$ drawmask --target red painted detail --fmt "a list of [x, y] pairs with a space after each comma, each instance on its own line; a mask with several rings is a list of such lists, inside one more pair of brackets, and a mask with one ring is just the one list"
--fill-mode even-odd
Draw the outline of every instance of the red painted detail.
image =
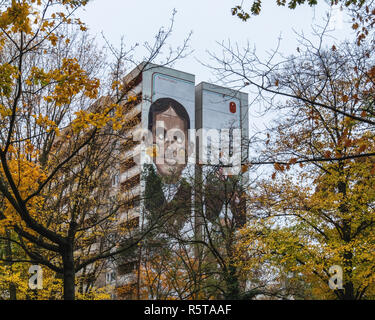
[[229, 104], [230, 108], [230, 112], [232, 113], [236, 113], [236, 103], [234, 102], [230, 102], [230, 106]]

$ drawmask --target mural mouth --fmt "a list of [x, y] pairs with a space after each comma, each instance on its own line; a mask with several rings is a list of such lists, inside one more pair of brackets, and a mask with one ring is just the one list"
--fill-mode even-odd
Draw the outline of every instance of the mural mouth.
[[175, 165], [180, 164], [185, 162], [184, 160], [185, 156], [185, 152], [184, 148], [179, 148], [175, 146], [171, 147], [170, 147], [166, 150], [164, 158], [164, 162], [168, 165]]
[[164, 159], [166, 164], [169, 165], [173, 166], [177, 164], [177, 163], [176, 159], [170, 158], [166, 158]]

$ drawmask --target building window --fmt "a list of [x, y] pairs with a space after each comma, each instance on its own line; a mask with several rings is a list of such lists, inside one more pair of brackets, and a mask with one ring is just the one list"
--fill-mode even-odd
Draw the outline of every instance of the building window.
[[126, 275], [132, 273], [135, 269], [136, 271], [136, 262], [132, 261], [132, 262], [125, 263], [119, 266], [118, 270], [120, 275]]
[[113, 271], [109, 271], [111, 272], [107, 272], [106, 275], [106, 284], [110, 284], [116, 281], [116, 273]]
[[211, 164], [212, 148], [211, 136], [208, 136], [207, 139], [207, 164]]
[[119, 183], [120, 177], [118, 173], [117, 173], [113, 175], [112, 178], [112, 187], [115, 187], [119, 185]]
[[115, 115], [115, 109], [113, 106], [112, 108], [109, 112], [109, 116], [113, 118]]
[[230, 128], [229, 137], [229, 157], [232, 157], [233, 155], [233, 128]]

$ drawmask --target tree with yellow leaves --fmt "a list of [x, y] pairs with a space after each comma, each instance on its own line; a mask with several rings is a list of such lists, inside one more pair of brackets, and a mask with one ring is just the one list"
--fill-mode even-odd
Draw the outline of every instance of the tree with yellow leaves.
[[278, 111], [279, 117], [265, 139], [264, 154], [253, 163], [274, 164], [272, 179], [266, 179], [260, 183], [254, 192], [252, 214], [259, 219], [241, 231], [242, 242], [239, 248], [239, 265], [249, 269], [255, 261], [247, 258], [247, 252], [258, 252], [263, 263], [272, 266], [285, 282], [285, 286], [303, 283], [305, 288], [291, 295], [295, 297], [351, 300], [358, 299], [373, 299], [375, 286], [374, 233], [375, 213], [374, 209], [375, 197], [374, 154], [375, 148], [373, 126], [373, 60], [370, 54], [371, 48], [363, 46], [359, 48], [346, 43], [339, 47], [325, 48], [313, 48], [310, 41], [298, 57], [290, 58], [282, 70], [268, 74], [273, 86], [294, 92], [299, 98], [290, 98], [286, 101], [273, 102], [272, 109]]
[[[111, 47], [115, 62], [106, 63], [104, 54], [94, 46], [93, 42], [86, 34], [86, 27], [76, 15], [78, 9], [87, 4], [88, 0], [13, 0], [0, 2], [0, 191], [3, 198], [0, 226], [1, 237], [10, 240], [6, 233], [10, 231], [13, 237], [11, 242], [25, 253], [27, 259], [14, 257], [1, 259], [5, 263], [19, 262], [45, 265], [63, 279], [63, 299], [75, 299], [76, 274], [90, 267], [95, 268], [95, 263], [127, 249], [117, 249], [122, 236], [130, 237], [129, 233], [118, 231], [117, 214], [124, 213], [126, 201], [110, 188], [112, 175], [121, 162], [119, 151], [129, 142], [126, 133], [134, 119], [125, 119], [125, 111], [139, 100], [131, 92], [136, 80], [128, 83], [124, 79], [128, 51], [122, 46], [118, 51]], [[143, 68], [156, 58], [171, 32], [171, 28], [159, 32]], [[186, 46], [168, 56], [167, 64], [182, 56]], [[135, 245], [140, 240], [136, 237], [130, 246]]]
[[[325, 5], [329, 5], [332, 7], [337, 6], [340, 10], [345, 11], [352, 16], [352, 28], [357, 32], [357, 44], [360, 45], [372, 31], [375, 19], [375, 9], [373, 1], [359, 0], [333, 0], [329, 1], [325, 1]], [[242, 1], [241, 4], [237, 5], [231, 9], [232, 15], [237, 17], [243, 21], [248, 21], [253, 16], [261, 15], [263, 0], [253, 0], [251, 1]], [[313, 7], [318, 5], [322, 5], [323, 1], [313, 0], [276, 0], [275, 5], [282, 7], [287, 7], [293, 10], [299, 6], [306, 5]], [[249, 4], [247, 7], [246, 3]]]

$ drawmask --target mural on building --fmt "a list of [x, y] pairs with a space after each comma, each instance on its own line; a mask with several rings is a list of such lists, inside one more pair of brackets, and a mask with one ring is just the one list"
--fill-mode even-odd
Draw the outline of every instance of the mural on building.
[[147, 166], [144, 172], [145, 184], [145, 208], [156, 220], [159, 214], [170, 212], [174, 217], [167, 222], [170, 227], [182, 228], [185, 221], [191, 216], [192, 190], [190, 179], [194, 173], [194, 166], [189, 166], [189, 130], [195, 127], [195, 86], [193, 82], [173, 76], [159, 73], [153, 73], [151, 90], [152, 94], [151, 105], [147, 111], [148, 121], [144, 124], [152, 135], [153, 150], [152, 159], [152, 164]]
[[154, 162], [157, 168], [158, 173], [164, 177], [169, 176], [172, 180], [176, 180], [180, 178], [182, 170], [186, 167], [187, 163], [188, 149], [188, 131], [190, 128], [190, 118], [184, 106], [175, 100], [170, 98], [160, 98], [151, 105], [148, 118], [148, 128], [152, 133], [153, 139], [153, 143], [155, 147]]

